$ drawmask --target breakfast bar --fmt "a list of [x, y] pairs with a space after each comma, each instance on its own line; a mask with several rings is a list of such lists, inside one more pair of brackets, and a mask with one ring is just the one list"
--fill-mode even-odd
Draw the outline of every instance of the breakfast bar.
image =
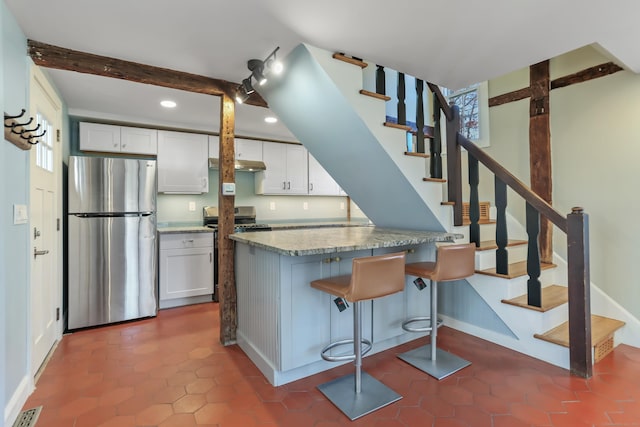
[[[230, 236], [235, 242], [238, 325], [237, 343], [273, 385], [281, 385], [335, 367], [335, 363], [325, 362], [319, 354], [326, 343], [352, 337], [352, 314], [349, 307], [341, 311], [331, 296], [308, 286], [312, 280], [350, 273], [353, 258], [405, 251], [407, 263], [435, 259], [435, 242], [452, 242], [462, 235], [442, 232], [386, 229], [370, 226], [278, 230], [274, 231], [237, 233]], [[408, 277], [404, 292], [365, 303], [363, 309], [363, 335], [374, 344], [370, 354], [382, 351], [418, 338], [425, 334], [410, 334], [402, 330], [401, 324], [408, 317], [429, 315], [429, 292], [421, 292]]]

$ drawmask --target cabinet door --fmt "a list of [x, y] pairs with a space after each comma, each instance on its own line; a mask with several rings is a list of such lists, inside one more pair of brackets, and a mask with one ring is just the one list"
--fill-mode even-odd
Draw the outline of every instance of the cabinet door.
[[219, 136], [215, 135], [209, 135], [208, 138], [208, 154], [210, 158], [219, 158]]
[[263, 142], [263, 160], [266, 166], [266, 170], [255, 173], [256, 189], [256, 194], [287, 194], [286, 183], [287, 179], [286, 160], [286, 144], [267, 142]]
[[120, 127], [121, 137], [121, 151], [123, 152], [137, 154], [144, 154], [157, 155], [157, 139], [158, 131], [154, 129], [127, 127]]
[[107, 152], [120, 152], [121, 148], [121, 141], [120, 126], [84, 122], [80, 122], [80, 140], [79, 142], [80, 150]]
[[235, 139], [235, 158], [239, 160], [250, 160], [259, 161], [263, 160], [263, 150], [262, 141], [242, 139], [238, 138], [239, 139]]
[[158, 131], [158, 153], [157, 157], [158, 179], [158, 192], [190, 194], [208, 193], [208, 140], [207, 135], [167, 131]]
[[160, 250], [160, 275], [159, 298], [165, 300], [211, 294], [213, 293], [214, 270], [213, 263], [213, 248], [191, 248], [189, 249], [172, 249]]
[[310, 286], [310, 281], [329, 276], [329, 265], [322, 262], [322, 256], [287, 257], [286, 270], [291, 275], [284, 275], [281, 299], [282, 308], [281, 329], [281, 370], [287, 370], [319, 361], [321, 350], [330, 342], [330, 309], [331, 299], [328, 294], [315, 289]]
[[331, 176], [310, 153], [308, 159], [309, 190], [309, 195], [317, 195], [336, 196], [340, 195], [340, 187]]
[[286, 145], [287, 189], [288, 194], [308, 194], [308, 153], [306, 148], [300, 145]]

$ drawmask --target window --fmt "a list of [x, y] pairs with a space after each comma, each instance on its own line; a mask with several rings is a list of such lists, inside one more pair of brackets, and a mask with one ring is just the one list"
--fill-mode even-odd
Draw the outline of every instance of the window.
[[488, 86], [485, 81], [484, 83], [479, 83], [454, 91], [444, 88], [442, 90], [444, 96], [451, 102], [458, 106], [460, 110], [461, 127], [460, 133], [468, 139], [483, 147], [489, 146], [489, 130], [488, 107]]
[[41, 126], [36, 133], [40, 134], [44, 131], [47, 131], [42, 137], [38, 138], [39, 142], [35, 147], [37, 151], [36, 154], [36, 165], [46, 171], [53, 172], [53, 126], [49, 124], [45, 117], [39, 113], [36, 115], [37, 123]]

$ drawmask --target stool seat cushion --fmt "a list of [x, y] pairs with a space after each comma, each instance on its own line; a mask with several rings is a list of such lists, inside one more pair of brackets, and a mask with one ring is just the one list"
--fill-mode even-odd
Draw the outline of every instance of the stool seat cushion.
[[309, 284], [314, 288], [344, 298], [348, 301], [353, 302], [368, 300], [385, 296], [404, 290], [405, 282], [404, 268], [405, 264], [405, 252], [399, 252], [381, 255], [357, 258], [352, 259], [352, 274], [344, 275], [315, 280]]
[[409, 263], [405, 265], [405, 273], [413, 276], [425, 278], [430, 279], [435, 270], [436, 264], [435, 262], [418, 262], [414, 263]]
[[351, 275], [347, 274], [328, 278], [315, 280], [310, 283], [311, 287], [338, 297], [346, 298], [349, 292], [350, 288]]

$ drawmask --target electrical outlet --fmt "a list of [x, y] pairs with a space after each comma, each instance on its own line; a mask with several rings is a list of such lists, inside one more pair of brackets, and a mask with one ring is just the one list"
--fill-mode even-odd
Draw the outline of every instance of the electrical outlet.
[[308, 210], [308, 202], [303, 202], [303, 210]]
[[190, 201], [192, 202], [189, 202], [188, 206], [188, 210], [191, 211], [195, 211], [196, 209], [196, 203], [194, 201]]
[[270, 202], [269, 209], [273, 211], [277, 210], [276, 209], [276, 203], [274, 202]]
[[345, 208], [345, 204], [344, 202], [340, 202], [340, 210], [344, 210]]

